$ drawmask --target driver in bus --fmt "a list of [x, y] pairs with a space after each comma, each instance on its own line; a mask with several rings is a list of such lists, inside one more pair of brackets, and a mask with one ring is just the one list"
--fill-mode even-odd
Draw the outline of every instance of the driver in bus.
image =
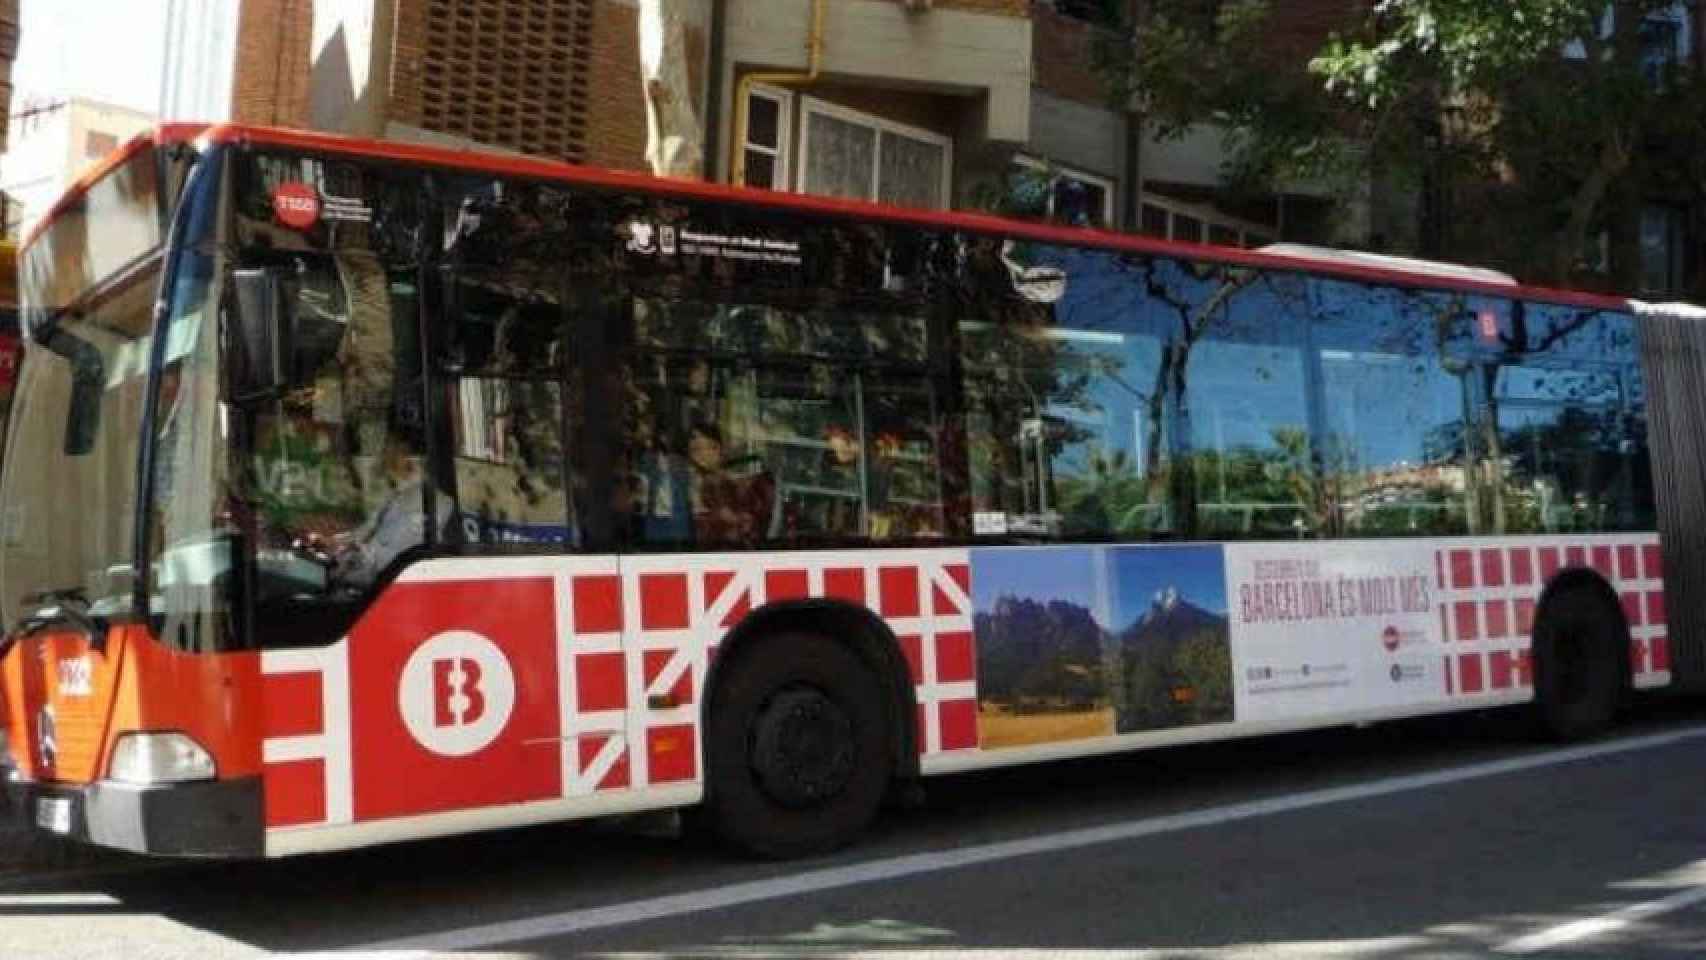
[[[333, 540], [331, 578], [332, 585], [364, 590], [370, 587], [402, 552], [425, 543], [424, 498], [427, 473], [422, 456], [408, 449], [398, 438], [391, 437], [381, 457], [386, 493], [380, 506], [360, 525], [353, 530], [335, 535]], [[452, 501], [442, 490], [435, 498], [435, 527], [441, 532], [451, 523]]]

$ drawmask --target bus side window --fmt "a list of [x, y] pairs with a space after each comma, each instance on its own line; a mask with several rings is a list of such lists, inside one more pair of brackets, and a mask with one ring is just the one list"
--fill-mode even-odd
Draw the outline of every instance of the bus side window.
[[1185, 365], [1180, 436], [1188, 448], [1181, 458], [1191, 468], [1187, 483], [1195, 490], [1196, 536], [1215, 539], [1272, 539], [1321, 537], [1331, 532], [1334, 524], [1334, 496], [1321, 480], [1311, 413], [1310, 376], [1304, 346], [1310, 314], [1303, 286], [1290, 277], [1274, 274], [1241, 275], [1226, 270], [1202, 302], [1203, 319]]
[[1339, 503], [1339, 533], [1355, 537], [1448, 535], [1469, 532], [1466, 417], [1472, 415], [1463, 378], [1473, 371], [1445, 353], [1437, 330], [1439, 313], [1457, 308], [1433, 295], [1334, 280], [1311, 279], [1315, 319], [1313, 339], [1323, 398], [1323, 479]]
[[579, 545], [570, 467], [564, 440], [579, 433], [579, 393], [569, 365], [566, 314], [552, 283], [478, 270], [456, 277], [454, 356], [449, 359], [449, 402], [456, 512], [450, 523], [453, 537], [463, 543]]
[[426, 468], [416, 401], [404, 402], [414, 364], [398, 352], [409, 350], [419, 302], [411, 270], [391, 269], [370, 254], [350, 253], [330, 256], [290, 254], [294, 269], [289, 308], [298, 333], [293, 385], [275, 400], [254, 404], [245, 411], [253, 419], [249, 500], [257, 549], [256, 626], [262, 647], [325, 641], [341, 634], [387, 569], [406, 552], [425, 542], [424, 496]]
[[1173, 531], [1178, 519], [1166, 492], [1171, 469], [1170, 416], [1174, 406], [1157, 386], [1166, 326], [1143, 307], [1149, 263], [1102, 252], [1039, 247], [1029, 250], [1028, 261], [1064, 276], [1061, 294], [1052, 304], [1000, 302], [960, 324], [973, 534], [1047, 538], [1140, 538]]
[[944, 535], [938, 442], [942, 434], [938, 403], [924, 367], [924, 323], [913, 315], [791, 310], [775, 307], [642, 298], [635, 300], [635, 352], [624, 367], [626, 402], [624, 479], [616, 485], [616, 511], [627, 518], [630, 538], [648, 548], [690, 544], [700, 548], [762, 544], [933, 539]]

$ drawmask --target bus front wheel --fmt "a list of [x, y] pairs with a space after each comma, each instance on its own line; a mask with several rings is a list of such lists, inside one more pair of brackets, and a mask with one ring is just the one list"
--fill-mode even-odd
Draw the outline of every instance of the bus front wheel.
[[1532, 654], [1535, 672], [1534, 721], [1539, 733], [1545, 738], [1560, 741], [1578, 740], [1600, 733], [1610, 725], [1623, 697], [1628, 643], [1627, 634], [1618, 611], [1597, 591], [1583, 585], [1565, 590], [1545, 604], [1534, 633]]
[[791, 858], [829, 851], [847, 843], [872, 820], [881, 804], [891, 773], [882, 685], [872, 669], [851, 649], [826, 637], [808, 633], [789, 633], [764, 638], [735, 653], [739, 659], [724, 666], [709, 716], [706, 818], [723, 839], [743, 852], [767, 858]]

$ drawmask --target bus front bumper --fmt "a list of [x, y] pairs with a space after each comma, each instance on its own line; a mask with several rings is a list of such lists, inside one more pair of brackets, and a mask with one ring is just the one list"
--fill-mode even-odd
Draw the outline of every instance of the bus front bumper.
[[264, 855], [263, 794], [259, 776], [229, 780], [149, 785], [104, 781], [82, 786], [21, 780], [8, 776], [5, 785], [15, 823], [100, 846], [148, 855], [188, 857], [252, 858]]

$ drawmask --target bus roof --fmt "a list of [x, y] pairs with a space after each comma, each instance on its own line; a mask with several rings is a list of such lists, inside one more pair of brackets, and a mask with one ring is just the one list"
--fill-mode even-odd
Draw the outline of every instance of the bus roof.
[[1257, 248], [1262, 252], [1295, 258], [1316, 260], [1325, 263], [1343, 263], [1454, 280], [1463, 280], [1509, 287], [1520, 285], [1513, 276], [1496, 270], [1460, 264], [1293, 243], [1276, 243]]
[[845, 216], [918, 226], [1004, 234], [1037, 241], [1219, 262], [1234, 265], [1318, 274], [1378, 284], [1455, 291], [1597, 309], [1631, 310], [1632, 301], [1612, 296], [1522, 284], [1497, 271], [1289, 244], [1253, 250], [1158, 239], [1140, 235], [1006, 219], [986, 214], [926, 210], [688, 180], [661, 179], [647, 174], [576, 165], [558, 161], [394, 141], [360, 139], [317, 132], [234, 124], [168, 123], [142, 134], [84, 172], [33, 229], [23, 245], [27, 248], [53, 219], [104, 175], [149, 146], [191, 142], [251, 144], [630, 190], [694, 199], [737, 202], [774, 209]]

